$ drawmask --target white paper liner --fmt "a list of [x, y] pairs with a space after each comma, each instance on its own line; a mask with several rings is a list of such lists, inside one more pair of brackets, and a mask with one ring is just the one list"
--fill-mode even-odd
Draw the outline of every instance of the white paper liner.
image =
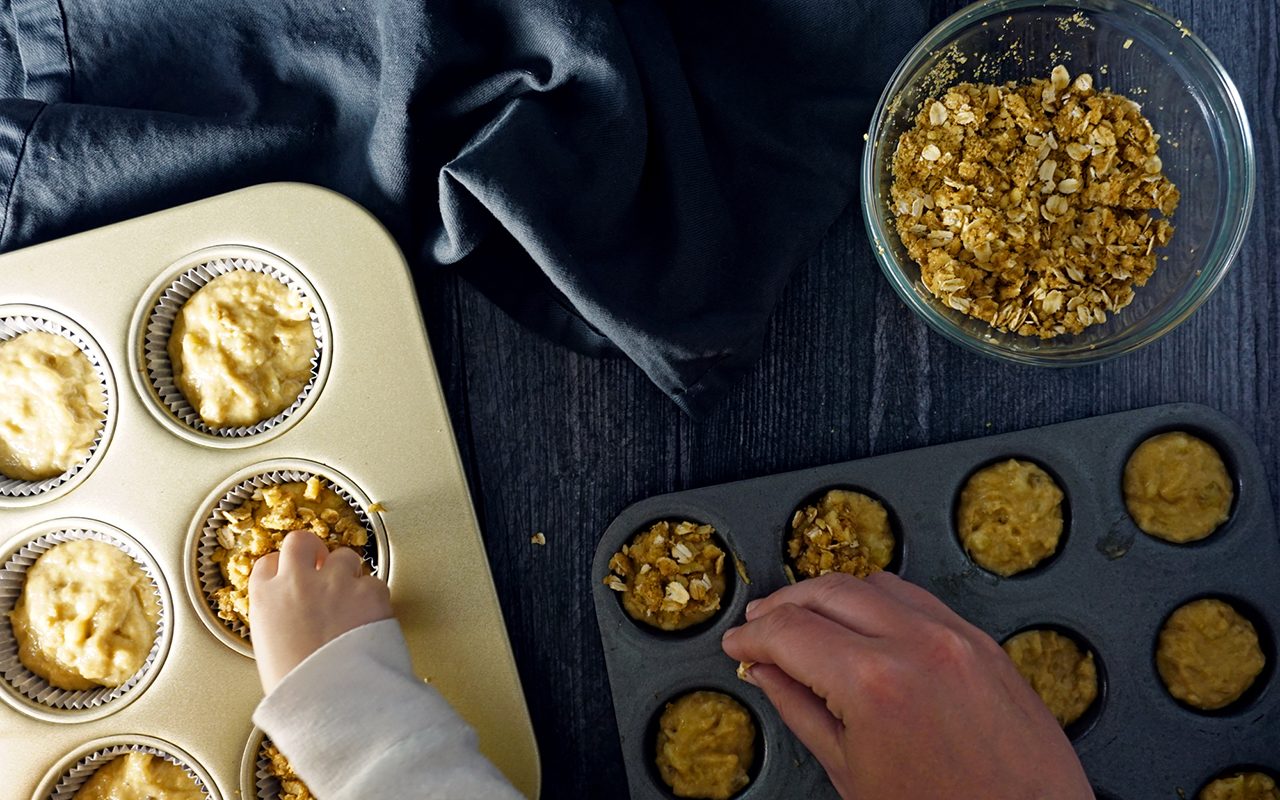
[[281, 783], [279, 779], [270, 769], [270, 762], [265, 750], [268, 741], [265, 737], [258, 746], [257, 765], [255, 776], [256, 797], [260, 800], [278, 800], [281, 789]]
[[[274, 265], [250, 258], [221, 258], [204, 262], [185, 271], [162, 293], [148, 316], [143, 333], [143, 363], [147, 376], [161, 403], [172, 416], [191, 429], [211, 436], [227, 438], [244, 438], [263, 433], [283, 422], [298, 410], [316, 389], [322, 352], [328, 346], [318, 307], [319, 299], [290, 273]], [[175, 320], [182, 307], [193, 294], [219, 276], [240, 270], [263, 274], [274, 278], [295, 291], [307, 306], [316, 346], [310, 362], [311, 373], [308, 381], [292, 404], [278, 414], [250, 426], [215, 428], [207, 425], [176, 384], [168, 351], [168, 344]]]
[[[71, 528], [41, 535], [17, 549], [0, 568], [0, 675], [21, 695], [36, 703], [52, 708], [72, 711], [93, 709], [128, 695], [156, 665], [164, 640], [170, 616], [158, 577], [145, 556], [133, 545], [102, 531], [84, 528]], [[27, 571], [41, 555], [61, 543], [86, 539], [96, 540], [112, 545], [130, 556], [153, 583], [159, 610], [155, 638], [148, 656], [138, 671], [120, 686], [78, 690], [59, 689], [27, 668], [18, 657], [18, 644], [14, 635], [9, 616], [21, 595]]]
[[256, 766], [254, 786], [258, 800], [279, 800], [282, 788], [281, 780], [270, 770], [270, 761], [265, 749], [271, 740], [264, 735], [258, 745], [257, 750]]
[[143, 752], [162, 758], [182, 768], [204, 795], [207, 799], [213, 796], [205, 782], [186, 762], [163, 750], [143, 744], [123, 744], [100, 749], [81, 759], [58, 780], [48, 800], [73, 800], [74, 796], [97, 770], [119, 756], [132, 752]]
[[217, 607], [213, 600], [213, 592], [227, 585], [219, 565], [212, 558], [219, 545], [216, 532], [228, 522], [227, 513], [253, 498], [255, 491], [273, 485], [295, 482], [305, 482], [312, 477], [317, 477], [349, 505], [367, 532], [368, 538], [361, 556], [375, 573], [381, 556], [374, 527], [366, 510], [352, 493], [328, 475], [307, 470], [285, 469], [267, 471], [241, 482], [223, 496], [204, 523], [196, 547], [195, 569], [203, 597], [214, 617], [230, 632], [249, 643], [250, 637], [248, 628], [239, 620], [232, 622], [217, 616]]
[[105, 357], [87, 335], [72, 324], [49, 317], [29, 315], [0, 315], [0, 342], [7, 341], [25, 333], [43, 331], [69, 339], [88, 359], [100, 380], [104, 401], [104, 413], [97, 433], [85, 458], [69, 470], [51, 478], [37, 481], [14, 479], [0, 475], [0, 497], [27, 498], [50, 491], [69, 482], [83, 471], [103, 444], [109, 416], [114, 413], [112, 392]]

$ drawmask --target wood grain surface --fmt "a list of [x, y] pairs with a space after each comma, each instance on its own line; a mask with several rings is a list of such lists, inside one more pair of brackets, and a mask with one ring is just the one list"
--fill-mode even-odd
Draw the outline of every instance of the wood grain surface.
[[[1182, 19], [1222, 60], [1244, 97], [1256, 141], [1260, 191], [1244, 250], [1215, 295], [1177, 330], [1144, 350], [1102, 365], [1060, 370], [1005, 365], [968, 353], [930, 332], [893, 294], [872, 256], [855, 198], [806, 263], [798, 267], [771, 323], [764, 356], [709, 418], [697, 423], [683, 417], [629, 361], [586, 358], [550, 344], [516, 324], [455, 275], [439, 274], [419, 280], [419, 290], [542, 754], [545, 799], [626, 797], [626, 784], [590, 594], [590, 562], [599, 536], [611, 519], [629, 503], [652, 494], [1170, 402], [1194, 401], [1220, 409], [1253, 433], [1262, 452], [1274, 495], [1280, 460], [1280, 189], [1280, 5], [1274, 0], [1160, 0], [1158, 4]], [[964, 4], [935, 1], [935, 23]], [[545, 533], [545, 547], [529, 543], [536, 531]]]

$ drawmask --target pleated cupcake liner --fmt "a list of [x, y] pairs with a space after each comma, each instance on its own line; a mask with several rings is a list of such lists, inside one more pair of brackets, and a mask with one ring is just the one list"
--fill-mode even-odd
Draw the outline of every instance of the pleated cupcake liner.
[[116, 758], [132, 752], [147, 753], [165, 760], [183, 769], [207, 799], [215, 797], [206, 781], [189, 763], [179, 757], [159, 748], [144, 744], [138, 743], [108, 746], [93, 752], [81, 759], [65, 773], [58, 780], [47, 800], [71, 800], [96, 771]]
[[[262, 434], [283, 423], [298, 411], [317, 389], [322, 356], [328, 345], [318, 299], [292, 272], [272, 264], [250, 258], [218, 258], [201, 263], [184, 271], [162, 292], [148, 316], [143, 331], [143, 367], [160, 403], [173, 417], [192, 430], [214, 437], [240, 439]], [[235, 271], [247, 271], [272, 277], [296, 292], [306, 305], [316, 345], [310, 361], [310, 377], [298, 396], [287, 408], [273, 416], [249, 426], [215, 428], [205, 422], [177, 385], [168, 350], [169, 341], [176, 318], [190, 297], [216, 278]]]
[[74, 323], [55, 315], [39, 316], [31, 314], [6, 315], [0, 307], [0, 343], [29, 332], [42, 331], [68, 339], [87, 357], [100, 381], [104, 399], [104, 413], [98, 431], [86, 457], [70, 469], [54, 477], [36, 481], [9, 478], [0, 474], [0, 497], [27, 498], [43, 494], [70, 482], [82, 474], [103, 446], [106, 437], [107, 421], [115, 411], [110, 373], [105, 356], [87, 334]]
[[[101, 530], [75, 527], [42, 534], [16, 549], [0, 568], [0, 674], [14, 692], [35, 704], [64, 711], [88, 711], [116, 701], [133, 693], [153, 670], [158, 669], [160, 657], [170, 624], [171, 614], [155, 562], [137, 546]], [[62, 543], [88, 539], [104, 542], [124, 552], [140, 567], [152, 583], [159, 608], [156, 632], [150, 652], [139, 670], [120, 686], [78, 690], [62, 689], [54, 686], [25, 666], [19, 657], [19, 648], [9, 616], [21, 595], [28, 570], [45, 552]]]
[[230, 522], [227, 514], [254, 498], [255, 493], [269, 486], [297, 482], [304, 483], [312, 477], [318, 477], [324, 485], [336, 493], [355, 513], [368, 535], [367, 544], [361, 549], [361, 556], [375, 574], [380, 575], [379, 564], [382, 559], [377, 534], [366, 508], [350, 489], [326, 474], [302, 469], [277, 469], [264, 472], [240, 482], [223, 495], [205, 521], [196, 544], [195, 563], [197, 581], [209, 610], [228, 631], [246, 643], [250, 643], [249, 628], [240, 620], [230, 621], [218, 616], [213, 596], [216, 591], [228, 585], [220, 566], [213, 558], [220, 546], [217, 536], [219, 529]]

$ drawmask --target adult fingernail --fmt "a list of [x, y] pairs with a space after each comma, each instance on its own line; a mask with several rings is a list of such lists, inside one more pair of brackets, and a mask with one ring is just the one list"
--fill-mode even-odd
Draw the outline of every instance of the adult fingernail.
[[750, 614], [760, 601], [758, 600], [754, 600], [748, 603], [745, 610], [747, 614]]
[[737, 627], [728, 629], [723, 635], [722, 638], [722, 642], [727, 641], [736, 635], [738, 631]]

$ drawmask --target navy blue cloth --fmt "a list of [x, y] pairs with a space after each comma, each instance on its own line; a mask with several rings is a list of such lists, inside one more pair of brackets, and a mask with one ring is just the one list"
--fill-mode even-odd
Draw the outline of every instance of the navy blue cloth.
[[865, 122], [893, 67], [925, 26], [924, 0], [677, 0], [669, 2], [638, 0], [398, 0], [0, 0], [0, 250], [13, 249], [256, 183], [283, 180], [311, 182], [337, 190], [367, 207], [392, 231], [416, 270], [453, 266], [509, 313], [557, 341], [591, 353], [622, 352], [688, 412], [704, 412], [731, 377], [757, 357], [769, 315], [791, 269], [808, 254], [853, 195]]

